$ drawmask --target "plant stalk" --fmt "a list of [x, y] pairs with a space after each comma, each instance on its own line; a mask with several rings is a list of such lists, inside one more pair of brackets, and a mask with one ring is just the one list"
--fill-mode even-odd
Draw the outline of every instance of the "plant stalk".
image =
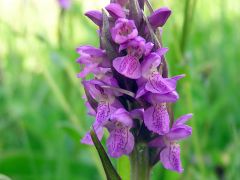
[[149, 154], [149, 147], [144, 143], [137, 143], [131, 155], [130, 154], [131, 170], [131, 180], [150, 180], [150, 174], [151, 170]]

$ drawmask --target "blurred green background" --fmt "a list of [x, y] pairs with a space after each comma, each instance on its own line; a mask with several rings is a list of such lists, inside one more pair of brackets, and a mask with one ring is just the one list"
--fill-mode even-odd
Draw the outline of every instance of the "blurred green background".
[[[105, 179], [97, 153], [94, 148], [79, 143], [80, 139], [90, 126], [93, 119], [86, 116], [86, 110], [82, 99], [83, 91], [79, 81], [76, 77], [80, 67], [75, 62], [76, 57], [75, 48], [80, 45], [85, 44], [98, 45], [98, 38], [96, 32], [97, 27], [83, 16], [84, 11], [92, 9], [99, 9], [107, 4], [109, 0], [76, 0], [72, 2], [71, 8], [63, 12], [55, 0], [0, 0], [0, 175], [0, 180], [3, 174], [17, 180], [85, 180]], [[204, 0], [150, 0], [154, 7], [167, 6], [173, 10], [173, 14], [164, 28], [163, 35], [164, 46], [171, 48], [167, 55], [171, 75], [184, 73], [188, 76], [180, 82], [178, 88], [181, 98], [178, 103], [174, 106], [176, 117], [185, 113], [194, 112], [194, 117], [190, 123], [193, 127], [193, 136], [181, 143], [182, 149], [181, 155], [185, 171], [181, 175], [163, 169], [159, 163], [153, 170], [152, 179], [187, 179], [191, 180], [220, 179], [240, 179], [240, 112], [240, 79], [238, 75], [240, 67], [240, 13], [240, 0], [216, 0], [212, 1]]]

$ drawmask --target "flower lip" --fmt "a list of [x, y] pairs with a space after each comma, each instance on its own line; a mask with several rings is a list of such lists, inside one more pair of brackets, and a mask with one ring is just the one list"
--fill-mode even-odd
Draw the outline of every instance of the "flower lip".
[[136, 57], [132, 56], [126, 56], [122, 57], [119, 57], [114, 59], [113, 62], [113, 66], [116, 70], [119, 73], [131, 79], [137, 79], [141, 77], [141, 65], [139, 61]]
[[120, 18], [115, 22], [115, 26], [111, 29], [111, 34], [113, 39], [116, 43], [121, 44], [127, 42], [127, 41], [136, 37], [137, 37], [138, 33], [138, 31], [133, 20], [129, 20], [124, 18]]

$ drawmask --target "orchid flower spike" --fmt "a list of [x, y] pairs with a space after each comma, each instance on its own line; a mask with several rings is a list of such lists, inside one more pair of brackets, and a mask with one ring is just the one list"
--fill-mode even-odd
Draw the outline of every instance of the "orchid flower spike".
[[[108, 154], [114, 158], [118, 158], [124, 155], [133, 156], [141, 142], [153, 154], [147, 154], [149, 167], [155, 165], [152, 160], [155, 156], [166, 169], [182, 173], [183, 169], [180, 159], [180, 146], [178, 141], [190, 136], [192, 132], [192, 128], [184, 123], [193, 116], [190, 114], [185, 115], [174, 121], [173, 114], [170, 104], [178, 101], [179, 95], [177, 91], [177, 83], [185, 76], [184, 74], [168, 77], [167, 70], [167, 63], [165, 58], [168, 48], [162, 46], [161, 38], [162, 34], [157, 32], [159, 27], [163, 28], [172, 11], [165, 6], [155, 11], [147, 17], [144, 14], [144, 9], [145, 0], [111, 0], [110, 4], [106, 6], [102, 11], [92, 10], [84, 14], [97, 25], [99, 38], [99, 47], [94, 47], [90, 45], [79, 46], [76, 50], [80, 57], [76, 61], [81, 65], [81, 71], [76, 77], [81, 78], [85, 93], [84, 98], [89, 115], [95, 118], [92, 127], [96, 133], [98, 139], [101, 140], [104, 134], [104, 128], [109, 132], [106, 143]], [[88, 131], [81, 141], [82, 143], [92, 145], [93, 142]]]

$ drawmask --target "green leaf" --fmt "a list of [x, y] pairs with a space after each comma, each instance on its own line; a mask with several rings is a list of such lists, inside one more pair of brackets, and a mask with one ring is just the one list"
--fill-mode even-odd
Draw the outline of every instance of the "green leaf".
[[96, 149], [97, 149], [99, 155], [105, 172], [108, 180], [121, 180], [121, 177], [120, 177], [115, 169], [112, 164], [108, 156], [99, 140], [94, 130], [92, 129], [90, 132], [90, 134]]
[[124, 156], [120, 157], [117, 161], [117, 168], [118, 172], [122, 178], [122, 179], [126, 180], [130, 180], [130, 171], [131, 167], [130, 166], [130, 162], [128, 156]]

